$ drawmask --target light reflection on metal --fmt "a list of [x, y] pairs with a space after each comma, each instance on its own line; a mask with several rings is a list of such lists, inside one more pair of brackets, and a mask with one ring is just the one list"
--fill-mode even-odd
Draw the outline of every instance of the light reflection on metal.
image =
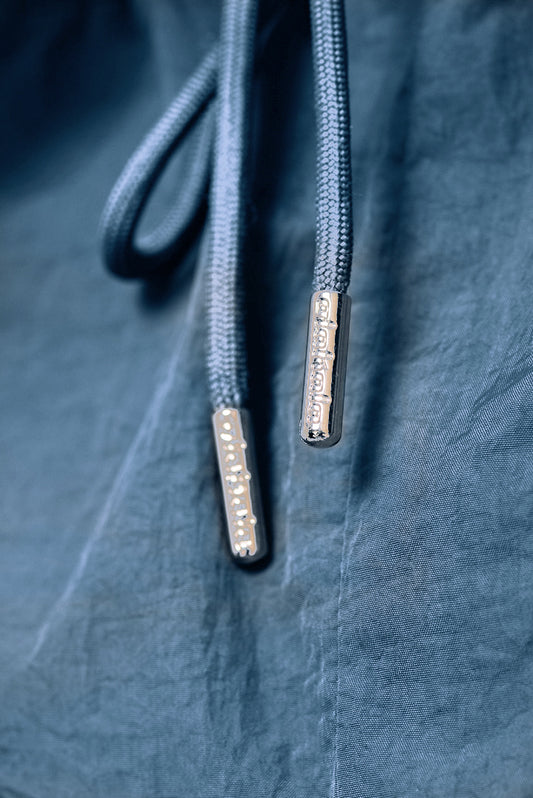
[[232, 556], [241, 564], [247, 564], [258, 561], [266, 554], [266, 541], [257, 473], [247, 412], [241, 409], [231, 408], [223, 408], [215, 411], [212, 418], [217, 457], [224, 501], [227, 530]]
[[320, 291], [314, 293], [311, 297], [301, 422], [300, 420], [300, 435], [307, 444], [320, 447], [332, 446], [338, 442], [342, 433], [342, 423], [351, 301], [349, 295], [328, 291]]

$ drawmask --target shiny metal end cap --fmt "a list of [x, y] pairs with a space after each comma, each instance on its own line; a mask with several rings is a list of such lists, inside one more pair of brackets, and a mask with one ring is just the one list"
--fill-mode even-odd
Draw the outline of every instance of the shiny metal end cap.
[[268, 552], [254, 451], [249, 415], [245, 410], [232, 408], [220, 408], [213, 413], [212, 420], [219, 472], [223, 495], [228, 537], [231, 555], [240, 566], [253, 564], [264, 558]]
[[327, 447], [335, 445], [341, 439], [343, 414], [347, 355], [349, 334], [351, 299], [347, 294], [328, 291], [318, 291], [311, 296], [306, 361], [300, 431], [301, 438], [307, 444], [318, 447]]

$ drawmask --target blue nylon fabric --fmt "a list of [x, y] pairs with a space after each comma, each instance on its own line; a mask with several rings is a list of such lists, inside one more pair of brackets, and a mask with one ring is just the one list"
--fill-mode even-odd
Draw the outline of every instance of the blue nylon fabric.
[[[533, 793], [533, 616], [531, 291], [532, 287], [533, 111], [531, 96], [533, 7], [522, 2], [360, 0], [347, 3], [356, 247], [351, 287], [353, 306], [343, 441], [334, 449], [316, 452], [300, 443], [297, 429], [314, 240], [314, 112], [307, 12], [304, 3], [285, 4], [259, 43], [250, 162], [250, 208], [245, 260], [251, 393], [268, 519], [274, 535], [274, 560], [264, 572], [243, 573], [225, 556], [203, 362], [205, 242], [192, 251], [174, 283], [148, 289], [111, 281], [100, 264], [96, 234], [102, 204], [128, 156], [214, 42], [219, 28], [214, 3], [170, 2], [38, 4], [28, 17], [15, 2], [4, 6], [1, 92], [7, 112], [0, 133], [2, 271], [0, 405], [2, 511], [0, 530], [0, 792], [1, 798], [219, 798], [413, 798], [526, 798]], [[185, 155], [154, 201], [155, 220], [174, 199], [174, 181], [188, 170]]]

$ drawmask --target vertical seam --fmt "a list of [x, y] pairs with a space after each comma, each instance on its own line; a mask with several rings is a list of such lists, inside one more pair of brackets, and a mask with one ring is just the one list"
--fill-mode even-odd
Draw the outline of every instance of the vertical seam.
[[[341, 603], [342, 589], [344, 584], [347, 526], [348, 513], [354, 478], [353, 476], [356, 453], [357, 449], [354, 442], [353, 452], [350, 461], [350, 476], [345, 507], [344, 520], [342, 528], [342, 543], [341, 556], [339, 566], [339, 580], [337, 610], [337, 655], [336, 678], [336, 688], [334, 714], [334, 721], [335, 729], [334, 733], [333, 768], [333, 794], [330, 798], [340, 798], [338, 773], [339, 717], [340, 673], [341, 625]], [[360, 519], [355, 538], [359, 536], [362, 524]]]

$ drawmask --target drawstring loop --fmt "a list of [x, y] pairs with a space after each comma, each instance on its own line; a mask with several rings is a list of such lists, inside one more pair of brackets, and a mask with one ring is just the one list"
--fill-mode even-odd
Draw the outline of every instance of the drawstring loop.
[[[216, 90], [218, 52], [215, 46], [204, 59], [196, 71], [128, 161], [109, 196], [100, 220], [100, 236], [104, 263], [113, 274], [124, 278], [149, 279], [168, 269], [198, 215], [206, 195], [209, 178], [214, 124], [214, 116], [210, 104]], [[187, 182], [180, 193], [179, 200], [156, 229], [137, 241], [135, 235], [143, 211], [153, 190], [165, 167], [182, 140], [193, 128], [197, 139]]]

